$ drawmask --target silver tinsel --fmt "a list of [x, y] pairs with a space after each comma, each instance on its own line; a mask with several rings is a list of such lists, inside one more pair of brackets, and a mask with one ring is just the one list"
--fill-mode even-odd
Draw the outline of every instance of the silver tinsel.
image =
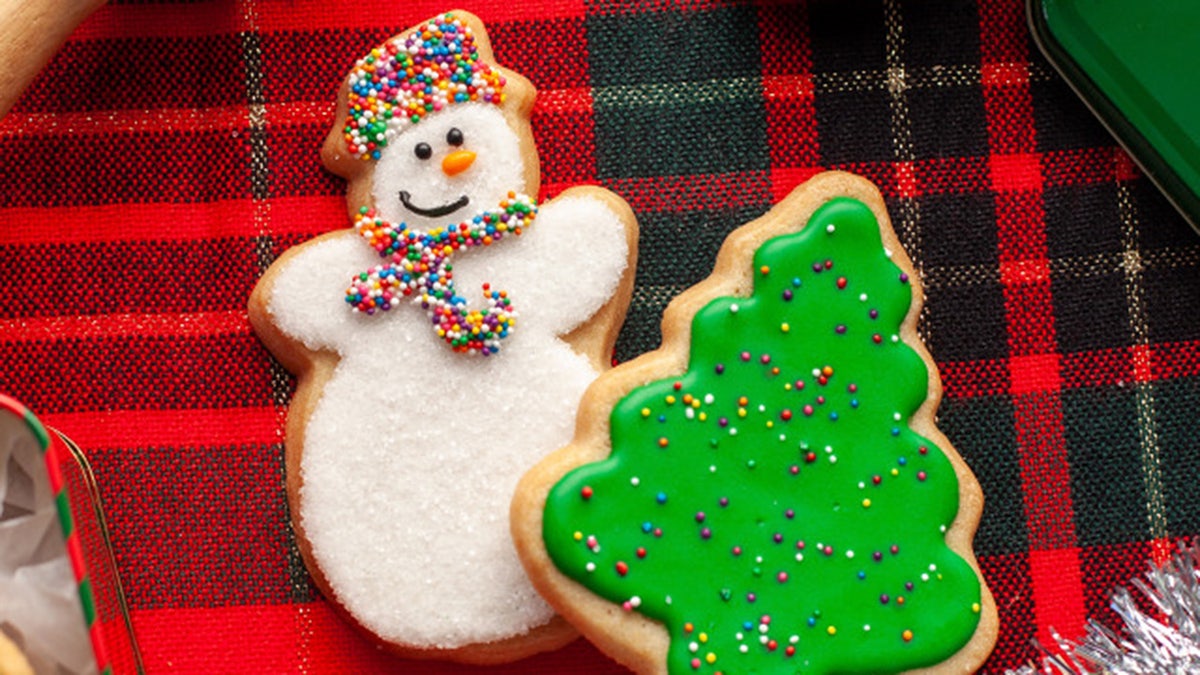
[[1087, 624], [1085, 637], [1077, 643], [1053, 633], [1061, 653], [1052, 654], [1047, 650], [1040, 667], [1032, 664], [1015, 671], [1008, 671], [1010, 675], [1081, 675], [1095, 673], [1110, 675], [1180, 675], [1200, 673], [1200, 541], [1184, 546], [1160, 567], [1152, 564], [1144, 579], [1132, 579], [1131, 584], [1154, 605], [1166, 622], [1142, 612], [1127, 588], [1118, 588], [1114, 593], [1110, 606], [1125, 624], [1119, 633], [1093, 620]]

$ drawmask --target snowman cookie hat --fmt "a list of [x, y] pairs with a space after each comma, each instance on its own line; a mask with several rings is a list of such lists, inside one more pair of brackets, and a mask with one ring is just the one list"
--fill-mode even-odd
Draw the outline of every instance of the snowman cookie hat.
[[500, 111], [518, 140], [523, 163], [521, 185], [511, 186], [527, 194], [537, 195], [540, 183], [539, 161], [530, 121], [537, 90], [526, 77], [496, 64], [483, 21], [468, 11], [454, 9], [422, 22], [372, 49], [361, 59], [343, 80], [334, 121], [320, 151], [325, 168], [347, 180], [347, 208], [352, 220], [360, 206], [372, 203], [371, 188], [377, 163], [405, 131], [419, 127], [433, 115], [453, 107], [484, 106]]
[[377, 160], [391, 139], [409, 125], [417, 124], [426, 116], [453, 104], [479, 102], [500, 105], [505, 99], [506, 76], [482, 58], [473, 28], [460, 12], [446, 12], [375, 48], [358, 62], [348, 77], [348, 114], [345, 121], [344, 137], [349, 153], [363, 160]]

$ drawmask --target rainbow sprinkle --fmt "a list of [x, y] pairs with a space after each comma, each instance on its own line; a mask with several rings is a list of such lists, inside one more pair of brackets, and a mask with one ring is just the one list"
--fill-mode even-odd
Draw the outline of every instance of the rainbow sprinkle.
[[377, 47], [359, 61], [349, 75], [349, 113], [344, 130], [344, 137], [351, 154], [364, 160], [379, 159], [381, 151], [397, 133], [409, 124], [416, 124], [427, 114], [440, 110], [451, 104], [476, 101], [500, 105], [504, 100], [504, 78], [488, 64], [480, 60], [472, 30], [460, 20], [447, 12]]
[[403, 223], [395, 225], [377, 217], [374, 210], [363, 206], [356, 218], [355, 229], [388, 262], [371, 268], [355, 277], [346, 291], [345, 300], [357, 311], [372, 315], [378, 310], [389, 311], [401, 296], [409, 296], [426, 310], [438, 335], [456, 351], [487, 355], [499, 352], [499, 342], [509, 335], [515, 324], [516, 314], [505, 291], [492, 290], [489, 284], [483, 284], [486, 307], [480, 310], [469, 310], [466, 298], [456, 295], [450, 258], [462, 247], [488, 246], [503, 239], [506, 234], [520, 235], [536, 218], [537, 206], [528, 196], [511, 193], [497, 208], [485, 211], [464, 222], [424, 233]]

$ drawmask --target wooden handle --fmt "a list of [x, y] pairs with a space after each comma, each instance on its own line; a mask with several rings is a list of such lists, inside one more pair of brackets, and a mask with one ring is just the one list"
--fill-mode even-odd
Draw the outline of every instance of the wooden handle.
[[5, 64], [0, 70], [0, 117], [5, 116], [27, 86], [58, 50], [69, 35], [88, 15], [104, 4], [104, 0], [0, 0], [0, 64]]

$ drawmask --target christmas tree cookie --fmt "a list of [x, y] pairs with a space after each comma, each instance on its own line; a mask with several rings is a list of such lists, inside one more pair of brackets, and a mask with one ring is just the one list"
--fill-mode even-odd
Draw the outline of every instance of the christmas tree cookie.
[[575, 440], [525, 475], [513, 506], [514, 533], [523, 562], [540, 592], [591, 640], [619, 661], [643, 673], [873, 673], [917, 671], [972, 672], [995, 644], [997, 614], [970, 547], [983, 502], [978, 483], [932, 420], [941, 393], [937, 371], [914, 330], [921, 297], [917, 279], [887, 220], [882, 199], [868, 181], [832, 172], [810, 180], [762, 218], [735, 231], [724, 244], [713, 276], [680, 296], [665, 312], [663, 347], [603, 375], [583, 399]]

